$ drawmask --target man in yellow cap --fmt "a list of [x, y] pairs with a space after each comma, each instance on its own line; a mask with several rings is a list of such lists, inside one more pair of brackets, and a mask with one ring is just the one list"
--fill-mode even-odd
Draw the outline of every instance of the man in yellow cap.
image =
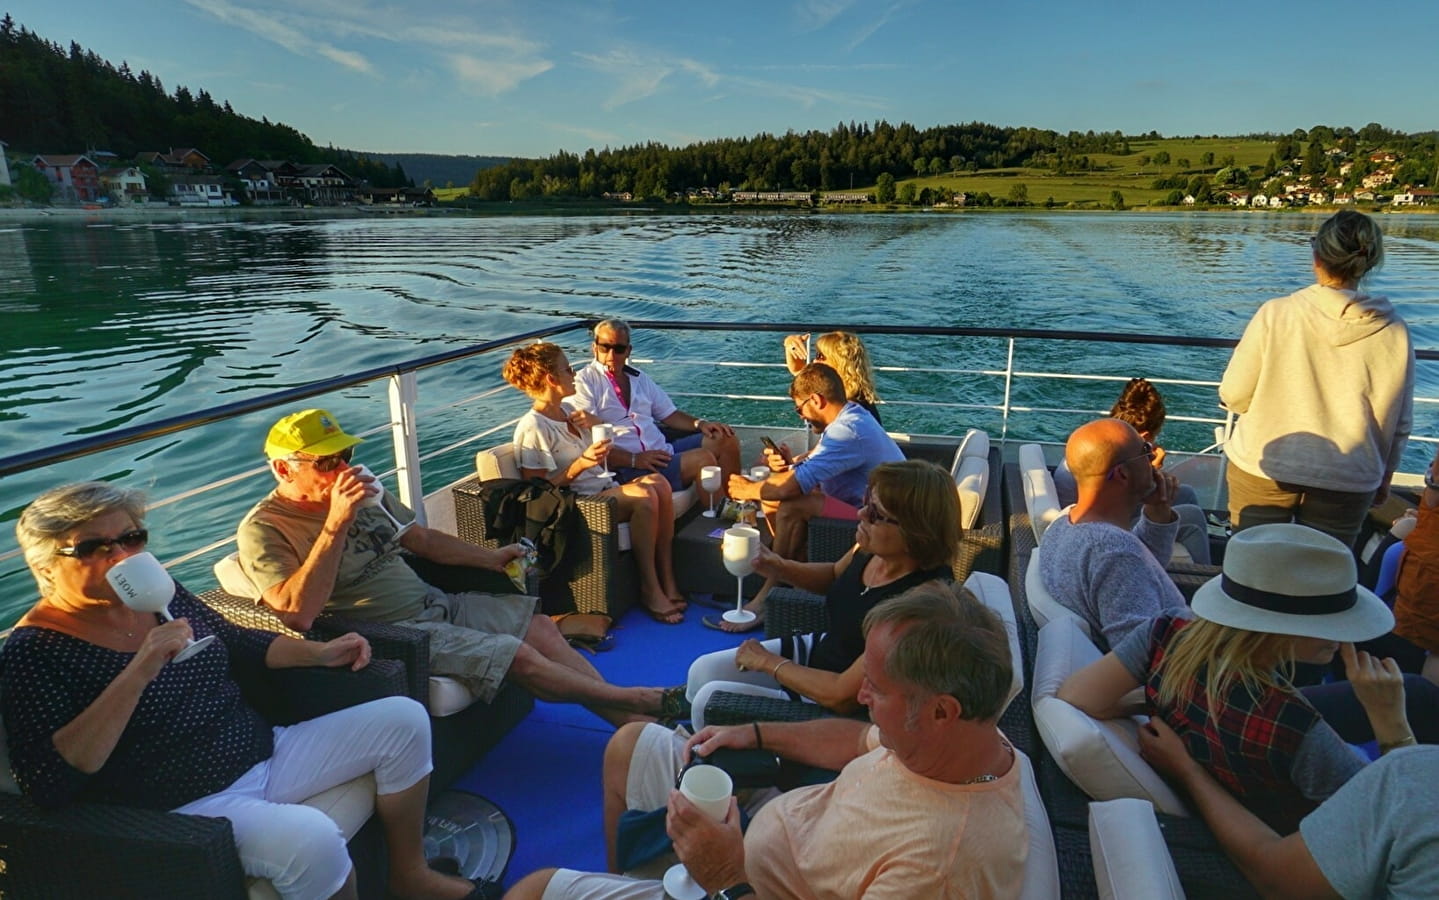
[[264, 448], [278, 486], [246, 515], [238, 528], [239, 561], [265, 602], [293, 628], [307, 630], [322, 611], [422, 629], [430, 633], [431, 671], [458, 679], [482, 700], [490, 702], [506, 677], [545, 700], [579, 702], [613, 724], [648, 720], [661, 709], [660, 689], [612, 686], [564, 640], [550, 618], [536, 613], [536, 597], [469, 592], [449, 593], [423, 581], [401, 556], [401, 550], [436, 564], [497, 570], [524, 551], [518, 544], [491, 550], [415, 523], [413, 513], [386, 492], [380, 501], [385, 511], [374, 507], [375, 479], [350, 462], [353, 449], [362, 440], [346, 433], [328, 411], [312, 408], [282, 418], [269, 432]]

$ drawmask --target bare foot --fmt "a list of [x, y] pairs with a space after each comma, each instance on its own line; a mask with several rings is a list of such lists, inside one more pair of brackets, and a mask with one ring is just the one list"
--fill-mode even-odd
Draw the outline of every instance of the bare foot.
[[672, 625], [683, 621], [685, 607], [678, 605], [668, 596], [661, 595], [657, 597], [646, 596], [642, 598], [642, 603], [646, 612], [659, 623]]
[[424, 865], [391, 873], [388, 887], [391, 895], [402, 900], [460, 900], [474, 891], [474, 884], [467, 879], [441, 873]]

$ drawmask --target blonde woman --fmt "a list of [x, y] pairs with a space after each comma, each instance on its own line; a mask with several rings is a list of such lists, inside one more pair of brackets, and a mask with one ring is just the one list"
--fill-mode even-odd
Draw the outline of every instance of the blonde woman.
[[[1394, 618], [1382, 601], [1357, 582], [1352, 552], [1336, 539], [1298, 524], [1263, 525], [1235, 534], [1227, 547], [1223, 573], [1200, 588], [1193, 601], [1193, 622], [1165, 613], [1149, 629], [1138, 628], [1101, 659], [1071, 675], [1057, 696], [1098, 719], [1147, 712], [1158, 717], [1183, 738], [1189, 753], [1246, 807], [1283, 835], [1295, 831], [1300, 819], [1337, 790], [1365, 764], [1288, 680], [1294, 662], [1326, 664], [1341, 650], [1353, 687], [1383, 751], [1416, 743], [1405, 713], [1403, 678], [1393, 660], [1380, 661], [1354, 649], [1351, 642], [1372, 639], [1390, 630]], [[1144, 687], [1144, 709], [1126, 706], [1126, 694]]]
[[523, 477], [541, 477], [584, 496], [612, 496], [617, 500], [619, 521], [629, 521], [641, 579], [641, 601], [646, 611], [661, 624], [677, 624], [682, 621], [685, 604], [674, 577], [671, 552], [674, 530], [672, 488], [662, 474], [649, 472], [619, 486], [604, 477], [602, 465], [611, 451], [613, 441], [590, 442], [588, 428], [600, 420], [584, 412], [569, 413], [559, 401], [575, 394], [575, 373], [561, 348], [552, 343], [542, 342], [516, 349], [503, 367], [503, 378], [531, 398], [533, 407], [516, 424], [513, 441]]
[[[877, 422], [881, 421], [877, 406], [879, 399], [874, 383], [873, 369], [866, 348], [858, 335], [848, 332], [836, 331], [819, 335], [814, 341], [815, 350], [814, 361], [828, 365], [838, 372], [844, 385], [847, 399], [865, 408]], [[810, 334], [787, 336], [784, 341], [786, 366], [792, 375], [798, 374], [809, 361]]]

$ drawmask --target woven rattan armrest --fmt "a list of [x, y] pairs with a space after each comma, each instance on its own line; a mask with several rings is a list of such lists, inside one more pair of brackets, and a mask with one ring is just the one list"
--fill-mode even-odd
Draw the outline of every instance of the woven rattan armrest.
[[764, 697], [715, 690], [703, 711], [705, 724], [743, 724], [756, 721], [789, 722], [799, 722], [834, 716], [831, 711], [817, 704], [770, 697]]
[[824, 597], [795, 588], [773, 588], [765, 598], [765, 632], [767, 638], [785, 637], [791, 635], [824, 632], [828, 627], [828, 612]]

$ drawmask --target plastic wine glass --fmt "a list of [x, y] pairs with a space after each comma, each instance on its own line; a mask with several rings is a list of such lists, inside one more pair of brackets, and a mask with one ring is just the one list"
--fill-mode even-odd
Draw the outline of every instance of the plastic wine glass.
[[[591, 432], [591, 440], [595, 443], [602, 441], [613, 441], [615, 434], [615, 427], [607, 423], [593, 425]], [[613, 477], [613, 473], [608, 468], [608, 455], [603, 462], [603, 472], [596, 477], [608, 479]]]
[[700, 487], [710, 495], [709, 508], [701, 514], [705, 517], [713, 518], [717, 516], [715, 508], [715, 498], [722, 485], [722, 469], [718, 466], [706, 466], [701, 468], [700, 477]]
[[[166, 622], [174, 620], [167, 608], [176, 591], [176, 584], [164, 567], [152, 553], [145, 551], [129, 557], [117, 563], [107, 571], [106, 578], [123, 603], [135, 611], [160, 615]], [[189, 640], [187, 646], [172, 658], [172, 662], [182, 662], [204, 649], [216, 638], [212, 633], [198, 640]]]
[[753, 572], [752, 560], [760, 541], [760, 535], [758, 529], [747, 526], [735, 526], [725, 530], [722, 542], [723, 561], [726, 570], [737, 577], [736, 608], [723, 613], [722, 618], [726, 621], [736, 624], [746, 624], [752, 622], [757, 618], [756, 614], [743, 608], [743, 578]]
[[361, 502], [361, 506], [377, 508], [394, 526], [396, 530], [395, 536], [397, 537], [405, 532], [414, 522], [401, 524], [382, 504], [382, 500], [385, 494], [385, 488], [378, 478], [365, 465], [357, 465], [359, 474], [374, 478], [370, 486], [375, 490]]
[[[701, 764], [690, 766], [682, 775], [678, 790], [705, 814], [715, 821], [723, 821], [729, 809], [733, 785], [731, 777], [722, 769], [714, 765]], [[663, 878], [663, 886], [667, 897], [677, 900], [704, 900], [709, 894], [696, 883], [682, 862], [668, 868]]]
[[[762, 483], [767, 480], [771, 473], [771, 469], [767, 466], [763, 465], [757, 465], [750, 469], [747, 476], [751, 482]], [[765, 518], [763, 504], [757, 501], [756, 518]]]

